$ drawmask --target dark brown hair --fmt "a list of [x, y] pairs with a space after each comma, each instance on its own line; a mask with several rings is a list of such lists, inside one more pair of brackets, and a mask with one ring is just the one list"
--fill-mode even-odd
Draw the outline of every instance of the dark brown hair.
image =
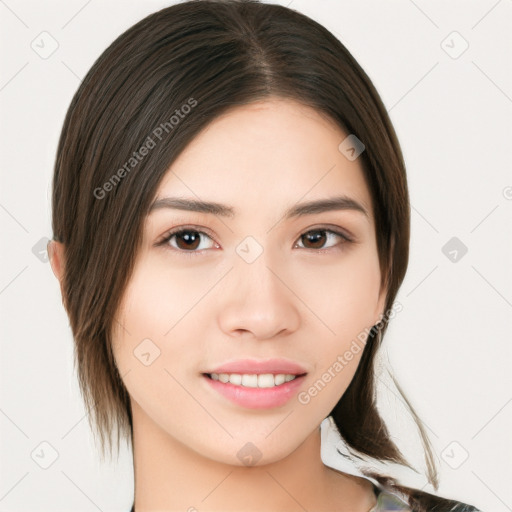
[[[387, 288], [386, 311], [390, 310], [408, 267], [410, 212], [405, 166], [398, 140], [384, 106], [372, 82], [342, 43], [320, 24], [292, 9], [253, 1], [219, 1], [195, 0], [173, 5], [148, 16], [120, 35], [98, 58], [75, 93], [65, 119], [57, 151], [54, 175], [52, 215], [54, 239], [65, 244], [63, 297], [75, 341], [75, 363], [91, 426], [98, 430], [103, 454], [106, 441], [112, 451], [112, 431], [128, 439], [132, 434], [130, 399], [115, 363], [111, 347], [111, 333], [120, 299], [130, 278], [141, 240], [143, 222], [160, 182], [174, 160], [206, 125], [229, 109], [271, 97], [294, 99], [333, 120], [346, 134], [354, 134], [366, 146], [360, 157], [373, 205], [382, 286]], [[353, 380], [331, 413], [342, 436], [353, 449], [376, 459], [409, 465], [389, 436], [375, 405], [374, 359], [389, 320], [385, 317], [376, 329], [371, 331]], [[416, 490], [401, 487], [385, 475], [375, 475], [384, 485], [405, 491], [415, 511], [451, 511], [453, 503]], [[421, 423], [417, 420], [425, 447], [429, 481], [437, 488], [437, 479], [431, 451]], [[150, 148], [150, 139], [155, 145], [143, 154], [142, 147]]]

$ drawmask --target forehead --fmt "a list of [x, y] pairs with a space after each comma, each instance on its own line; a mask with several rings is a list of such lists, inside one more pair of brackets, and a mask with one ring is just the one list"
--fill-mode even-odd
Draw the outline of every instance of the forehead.
[[350, 161], [338, 147], [348, 135], [331, 120], [309, 107], [288, 99], [271, 99], [237, 107], [215, 119], [198, 134], [174, 162], [160, 184], [155, 198], [177, 196], [188, 197], [256, 208], [253, 212], [306, 200], [343, 195], [353, 198], [364, 205], [367, 211], [371, 213], [371, 201], [364, 177], [360, 158]]

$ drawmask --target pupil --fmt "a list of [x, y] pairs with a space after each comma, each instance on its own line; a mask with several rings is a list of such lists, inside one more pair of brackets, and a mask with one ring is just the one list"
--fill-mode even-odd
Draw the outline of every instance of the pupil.
[[188, 231], [183, 234], [177, 236], [177, 240], [180, 240], [185, 241], [185, 247], [189, 249], [191, 248], [194, 249], [196, 248], [200, 239], [199, 233], [191, 231]]
[[[313, 241], [313, 245], [317, 248], [317, 246], [323, 246], [325, 242], [325, 231], [317, 231], [313, 232], [309, 233], [311, 234], [304, 235], [308, 238]], [[319, 242], [319, 239], [321, 243], [317, 243]]]

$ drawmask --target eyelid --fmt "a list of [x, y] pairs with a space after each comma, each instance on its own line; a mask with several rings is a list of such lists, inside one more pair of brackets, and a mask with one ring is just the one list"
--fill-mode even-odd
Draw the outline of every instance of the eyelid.
[[179, 225], [166, 231], [162, 236], [158, 238], [154, 244], [156, 246], [162, 245], [169, 241], [170, 237], [175, 234], [179, 233], [183, 231], [192, 231], [207, 235], [210, 239], [214, 240], [212, 235], [207, 228], [200, 227], [195, 225]]
[[342, 237], [347, 241], [354, 242], [356, 241], [356, 236], [352, 232], [347, 229], [337, 225], [331, 224], [319, 224], [321, 225], [316, 225], [303, 231], [302, 231], [301, 235], [305, 234], [312, 231], [321, 231], [323, 230], [332, 232]]

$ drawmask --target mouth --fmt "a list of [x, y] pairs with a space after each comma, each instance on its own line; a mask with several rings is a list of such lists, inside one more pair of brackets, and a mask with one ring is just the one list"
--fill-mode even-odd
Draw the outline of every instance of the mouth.
[[295, 375], [297, 374], [274, 374], [270, 373], [262, 374], [217, 373], [216, 373], [203, 373], [204, 376], [214, 381], [218, 381], [225, 384], [231, 384], [237, 386], [249, 388], [271, 388], [280, 386], [297, 378], [305, 376], [306, 373]]
[[214, 391], [217, 397], [220, 395], [232, 404], [249, 409], [268, 409], [283, 406], [295, 396], [302, 385], [307, 373], [297, 374], [282, 374], [262, 373], [254, 374], [224, 373], [203, 373], [202, 376], [210, 391]]

